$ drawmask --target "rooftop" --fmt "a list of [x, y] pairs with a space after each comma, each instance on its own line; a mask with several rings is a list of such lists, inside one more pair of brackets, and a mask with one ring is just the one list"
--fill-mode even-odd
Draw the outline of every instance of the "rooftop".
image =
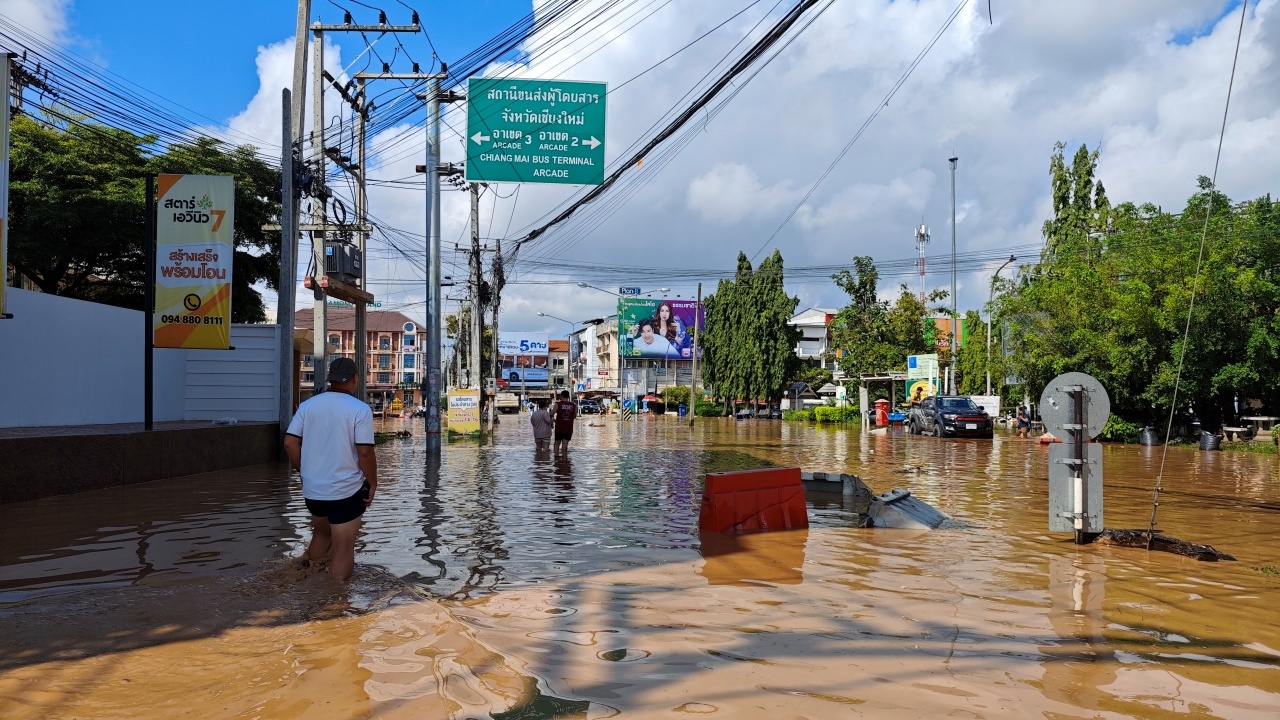
[[[371, 332], [403, 332], [405, 323], [413, 323], [418, 332], [425, 332], [425, 328], [399, 311], [388, 311], [368, 310], [366, 314], [366, 331]], [[355, 308], [342, 308], [328, 307], [326, 320], [327, 330], [355, 331]], [[314, 314], [308, 311], [300, 311], [295, 314], [295, 327], [302, 329], [314, 329]]]

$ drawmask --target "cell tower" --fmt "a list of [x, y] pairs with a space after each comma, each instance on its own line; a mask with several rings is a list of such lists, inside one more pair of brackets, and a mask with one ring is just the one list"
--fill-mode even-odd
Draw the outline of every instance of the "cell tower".
[[929, 229], [927, 225], [921, 224], [915, 228], [915, 232], [916, 244], [918, 252], [918, 271], [920, 278], [920, 302], [925, 302], [926, 293], [925, 286], [926, 267], [925, 248], [930, 239]]

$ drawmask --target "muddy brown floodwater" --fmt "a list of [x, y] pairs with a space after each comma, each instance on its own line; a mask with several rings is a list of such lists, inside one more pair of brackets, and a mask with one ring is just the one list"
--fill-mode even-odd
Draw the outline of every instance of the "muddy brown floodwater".
[[[1175, 537], [1214, 545], [1240, 561], [1216, 563], [1130, 549], [1073, 545], [1068, 536], [1047, 534], [1046, 451], [1038, 444], [1000, 435], [992, 442], [881, 435], [764, 421], [705, 421], [692, 431], [672, 418], [628, 424], [585, 417], [569, 459], [535, 459], [525, 416], [502, 423], [495, 448], [455, 444], [433, 463], [411, 438], [379, 448], [382, 483], [358, 547], [356, 575], [348, 586], [292, 569], [307, 529], [299, 485], [281, 466], [258, 467], [5, 506], [0, 533], [0, 718], [636, 718], [1039, 717], [1052, 718], [1280, 718], [1280, 482], [1276, 457], [1170, 448], [1159, 527]], [[903, 485], [964, 523], [963, 529], [928, 532], [858, 529], [840, 507], [810, 504], [810, 530], [734, 537], [698, 537], [697, 516], [703, 473], [770, 465], [857, 473], [878, 492]], [[1108, 447], [1104, 451], [1107, 526], [1145, 528], [1160, 448]]]

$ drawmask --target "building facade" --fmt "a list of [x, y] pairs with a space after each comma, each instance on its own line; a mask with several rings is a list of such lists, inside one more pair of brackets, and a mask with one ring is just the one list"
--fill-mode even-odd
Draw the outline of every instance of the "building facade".
[[792, 317], [788, 324], [798, 329], [800, 336], [794, 349], [798, 358], [809, 360], [817, 360], [823, 369], [834, 369], [834, 363], [831, 343], [832, 335], [830, 325], [838, 311], [833, 309], [809, 308]]
[[[400, 312], [368, 310], [366, 316], [366, 397], [373, 405], [388, 404], [397, 398], [407, 407], [418, 405], [422, 401], [421, 388], [425, 356], [426, 329]], [[315, 338], [327, 343], [326, 352], [330, 362], [339, 355], [355, 359], [356, 345], [354, 307], [329, 306], [327, 314], [325, 338]], [[302, 398], [309, 397], [314, 380], [313, 354], [304, 354], [302, 360]], [[309, 311], [296, 314], [296, 328], [308, 330], [314, 329], [314, 317]]]

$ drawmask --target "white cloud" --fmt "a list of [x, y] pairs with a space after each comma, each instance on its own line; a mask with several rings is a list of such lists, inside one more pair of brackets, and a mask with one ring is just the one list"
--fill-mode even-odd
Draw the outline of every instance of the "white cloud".
[[67, 30], [67, 11], [70, 5], [70, 0], [0, 0], [0, 14], [5, 16], [46, 39], [57, 41], [62, 40]]
[[703, 218], [725, 224], [736, 223], [775, 213], [778, 209], [793, 204], [801, 197], [803, 192], [787, 187], [788, 183], [781, 183], [768, 187], [763, 186], [754, 170], [742, 163], [723, 163], [717, 165], [704, 174], [695, 178], [690, 182], [687, 193], [687, 207], [695, 211]]

